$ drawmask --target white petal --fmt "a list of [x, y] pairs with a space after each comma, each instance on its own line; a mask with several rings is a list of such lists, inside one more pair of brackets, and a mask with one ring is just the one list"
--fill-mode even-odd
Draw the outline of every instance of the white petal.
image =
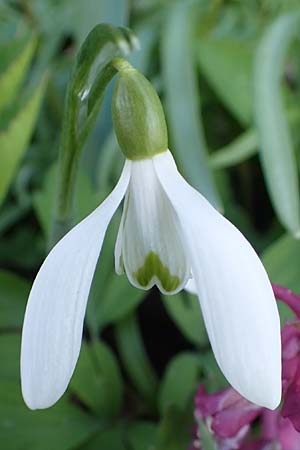
[[171, 154], [165, 153], [154, 157], [154, 163], [160, 182], [178, 214], [184, 231], [194, 277], [208, 333], [217, 362], [228, 380], [237, 391], [253, 403], [273, 409], [278, 405], [281, 395], [281, 350], [279, 317], [275, 300], [267, 275], [258, 257], [248, 242], [238, 230], [212, 207], [201, 195], [185, 182], [178, 172]]
[[134, 286], [144, 289], [148, 289], [156, 284], [163, 293], [175, 293], [182, 289], [190, 275], [190, 266], [187, 262], [186, 253], [183, 245], [181, 227], [173, 207], [161, 186], [154, 171], [152, 158], [143, 160], [132, 162], [131, 178], [126, 196], [122, 218], [115, 250], [116, 268], [117, 273], [122, 272], [123, 265], [130, 281]]
[[198, 292], [197, 289], [194, 277], [190, 278], [184, 288], [187, 292], [197, 295]]
[[63, 394], [66, 389], [75, 367], [80, 351], [85, 310], [93, 275], [108, 224], [125, 194], [129, 182], [131, 162], [126, 162], [120, 179], [114, 190], [98, 208], [69, 232], [51, 251], [41, 267], [33, 284], [27, 305], [23, 327], [21, 357], [21, 376], [23, 397], [27, 405], [32, 409], [46, 408], [54, 404]]
[[125, 216], [124, 211], [128, 210], [128, 195], [126, 195], [123, 208], [123, 212], [120, 223], [117, 236], [114, 253], [115, 261], [115, 271], [117, 275], [121, 275], [124, 274], [124, 268], [122, 252], [123, 238], [124, 220]]

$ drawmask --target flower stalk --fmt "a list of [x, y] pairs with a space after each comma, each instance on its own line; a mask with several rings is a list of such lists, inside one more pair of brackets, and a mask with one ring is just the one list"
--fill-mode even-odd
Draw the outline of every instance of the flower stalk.
[[[133, 48], [136, 39], [128, 29], [118, 28], [105, 24], [99, 24], [89, 34], [83, 44], [78, 55], [74, 70], [68, 85], [65, 104], [64, 116], [59, 153], [57, 189], [53, 214], [53, 220], [49, 243], [49, 249], [74, 225], [73, 211], [74, 195], [78, 170], [79, 161], [86, 141], [95, 123], [104, 95], [107, 86], [117, 71], [109, 62], [120, 52], [127, 53]], [[105, 55], [109, 44], [111, 48], [109, 56]]]

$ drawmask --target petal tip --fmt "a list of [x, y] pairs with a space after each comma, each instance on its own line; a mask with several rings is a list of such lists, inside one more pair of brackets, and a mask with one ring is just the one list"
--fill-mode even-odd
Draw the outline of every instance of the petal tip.
[[271, 410], [275, 410], [279, 405], [281, 401], [281, 393], [282, 389], [281, 384], [281, 376], [276, 379], [269, 380], [265, 380], [265, 383], [261, 382], [258, 382], [258, 385], [254, 385], [254, 382], [251, 386], [251, 389], [242, 391], [240, 389], [240, 393], [249, 401], [257, 405]]

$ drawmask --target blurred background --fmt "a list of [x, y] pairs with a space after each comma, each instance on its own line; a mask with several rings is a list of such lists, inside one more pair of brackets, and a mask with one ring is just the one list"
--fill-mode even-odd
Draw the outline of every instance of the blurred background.
[[[47, 252], [56, 184], [57, 160], [67, 84], [79, 49], [89, 31], [98, 23], [103, 22], [130, 27], [139, 38], [141, 49], [133, 52], [127, 59], [153, 82], [164, 104], [168, 123], [170, 145], [182, 174], [243, 232], [261, 256], [272, 282], [300, 291], [300, 224], [300, 199], [298, 177], [298, 160], [300, 140], [300, 6], [297, 0], [201, 0], [196, 1], [140, 0], [1, 0], [0, 7], [0, 447], [6, 450], [185, 450], [189, 445], [193, 420], [193, 398], [200, 380], [211, 393], [226, 385], [210, 350], [197, 299], [186, 293], [164, 298], [156, 289], [146, 293], [131, 287], [126, 278], [114, 274], [113, 250], [120, 214], [115, 217], [109, 229], [101, 257], [102, 270], [96, 272], [90, 297], [80, 359], [68, 390], [55, 407], [45, 411], [29, 411], [21, 399], [19, 369], [20, 336], [24, 310], [31, 284]], [[93, 210], [111, 190], [119, 176], [123, 161], [111, 126], [110, 87], [95, 127], [86, 144], [81, 158], [75, 205], [76, 222]], [[290, 314], [282, 306], [280, 311], [283, 322]]]

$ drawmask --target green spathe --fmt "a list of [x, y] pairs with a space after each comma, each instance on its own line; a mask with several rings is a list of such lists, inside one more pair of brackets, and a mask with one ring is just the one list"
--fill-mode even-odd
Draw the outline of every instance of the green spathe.
[[119, 76], [115, 85], [112, 104], [112, 114], [114, 127], [119, 144], [126, 157], [131, 160], [139, 160], [151, 157], [167, 150], [168, 146], [167, 128], [163, 109], [159, 97], [149, 81], [140, 73], [128, 64], [124, 64], [120, 68]]
[[162, 287], [166, 292], [170, 292], [175, 291], [178, 287], [180, 283], [180, 279], [175, 275], [171, 275], [168, 267], [164, 266], [159, 257], [155, 252], [150, 251], [145, 259], [144, 265], [133, 274], [133, 276], [139, 284], [143, 287], [147, 287], [153, 278], [156, 277], [160, 282]]

